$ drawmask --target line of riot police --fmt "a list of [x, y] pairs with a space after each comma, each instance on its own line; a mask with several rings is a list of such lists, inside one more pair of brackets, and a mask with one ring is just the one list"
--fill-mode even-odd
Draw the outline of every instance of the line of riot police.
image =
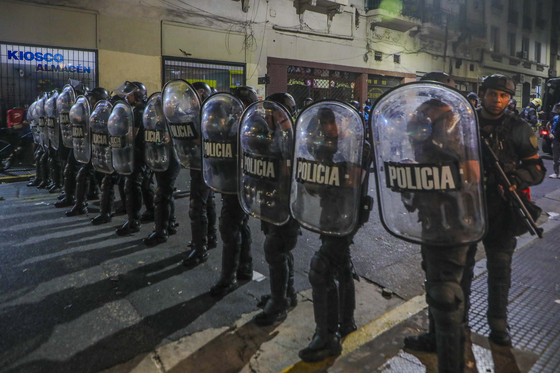
[[[285, 320], [288, 310], [296, 305], [293, 253], [301, 227], [320, 234], [321, 245], [310, 263], [309, 280], [312, 286], [316, 330], [309, 346], [299, 352], [303, 361], [318, 361], [342, 353], [341, 339], [356, 329], [354, 320], [355, 298], [354, 279], [358, 279], [351, 260], [350, 244], [358, 229], [367, 222], [374, 200], [368, 196], [369, 166], [374, 158], [381, 222], [394, 236], [422, 245], [428, 303], [434, 322], [426, 343], [438, 350], [440, 372], [463, 371], [462, 347], [465, 343], [462, 322], [468, 303], [470, 261], [474, 259], [472, 247], [485, 236], [488, 228], [478, 118], [471, 104], [451, 86], [449, 76], [434, 73], [421, 82], [400, 86], [386, 93], [371, 109], [369, 128], [355, 107], [333, 99], [307, 105], [294, 122], [296, 103], [288, 93], [276, 93], [259, 102], [252, 87], [238, 87], [230, 93], [216, 93], [205, 83], [173, 80], [148, 98], [143, 84], [127, 81], [115, 89], [112, 99], [102, 87], [83, 92], [78, 85], [67, 85], [60, 94], [45, 95], [29, 109], [37, 151], [38, 174], [32, 185], [46, 186], [48, 178], [45, 164], [50, 156], [54, 191], [60, 186], [56, 157], [66, 159], [64, 193], [58, 206], [73, 206], [67, 216], [87, 213], [87, 184], [101, 184], [101, 209], [93, 224], [111, 222], [115, 184], [123, 185], [122, 199], [129, 219], [116, 233], [123, 236], [140, 231], [142, 201], [149, 200], [152, 173], [158, 181], [153, 209], [147, 202], [147, 216], [152, 208], [155, 230], [143, 241], [148, 247], [164, 243], [177, 231], [173, 191], [181, 167], [190, 169], [190, 213], [192, 239], [182, 264], [191, 268], [208, 260], [209, 250], [217, 246], [214, 192], [222, 195], [222, 208], [218, 224], [222, 241], [222, 267], [218, 282], [209, 290], [212, 296], [222, 296], [236, 289], [240, 281], [253, 279], [249, 216], [260, 219], [265, 239], [263, 248], [270, 275], [270, 295], [264, 295], [259, 304], [264, 310], [254, 317], [257, 324], [262, 326]], [[539, 160], [533, 160], [537, 142], [516, 121], [517, 135], [529, 160], [516, 158], [508, 172], [524, 180], [523, 186], [537, 184], [544, 168]], [[487, 90], [510, 97], [513, 83], [508, 77], [495, 77], [485, 82]], [[510, 343], [506, 320], [490, 325], [498, 342]], [[499, 121], [504, 110], [489, 117], [494, 130], [504, 137]], [[497, 103], [488, 104], [483, 96], [483, 106], [498, 112]], [[413, 349], [418, 340], [408, 340]]]

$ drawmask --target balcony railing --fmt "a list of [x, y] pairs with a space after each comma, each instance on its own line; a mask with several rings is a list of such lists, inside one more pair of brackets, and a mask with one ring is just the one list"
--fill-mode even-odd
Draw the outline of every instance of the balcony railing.
[[528, 16], [524, 16], [523, 19], [523, 28], [530, 31], [532, 30], [532, 18]]
[[519, 14], [517, 11], [511, 10], [508, 13], [508, 23], [509, 23], [516, 26], [518, 25]]
[[367, 0], [366, 5], [367, 10], [372, 10], [379, 9], [384, 10], [390, 13], [403, 15], [408, 17], [420, 19], [421, 18], [420, 14], [420, 2], [416, 0]]

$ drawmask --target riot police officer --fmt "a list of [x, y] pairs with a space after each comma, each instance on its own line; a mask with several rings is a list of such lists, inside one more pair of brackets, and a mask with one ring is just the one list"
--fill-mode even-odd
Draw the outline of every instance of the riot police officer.
[[[504, 112], [516, 88], [512, 79], [504, 75], [495, 74], [484, 79], [481, 86], [481, 99], [482, 107], [477, 110], [482, 138], [487, 140], [502, 164], [505, 172], [518, 192], [543, 182], [546, 170], [538, 154], [537, 138], [529, 125], [524, 121], [513, 115]], [[518, 235], [521, 222], [517, 221], [509, 202], [504, 199], [495, 175], [490, 170], [489, 165], [484, 164], [484, 169], [487, 179], [486, 194], [489, 216], [489, 231], [483, 242], [487, 257], [488, 279], [488, 307], [487, 318], [490, 329], [490, 340], [499, 345], [511, 346], [511, 339], [507, 319], [507, 308], [511, 277], [512, 256], [516, 246], [516, 235]]]
[[134, 126], [134, 152], [133, 169], [130, 174], [126, 174], [124, 184], [126, 199], [126, 212], [128, 216], [128, 220], [121, 227], [116, 230], [117, 235], [123, 236], [140, 231], [141, 226], [140, 219], [141, 217], [140, 212], [142, 205], [142, 185], [146, 172], [146, 167], [144, 163], [144, 135], [142, 121], [143, 113], [146, 105], [147, 97], [147, 91], [144, 85], [140, 82], [131, 82], [127, 81], [115, 90], [115, 93], [125, 100], [133, 108]]
[[354, 272], [350, 250], [353, 237], [361, 225], [367, 221], [368, 213], [362, 213], [364, 204], [369, 205], [370, 198], [366, 196], [369, 165], [369, 146], [365, 139], [365, 126], [359, 113], [346, 104], [334, 101], [322, 101], [311, 106], [301, 113], [298, 119], [298, 126], [305, 126], [297, 130], [294, 157], [294, 169], [290, 204], [293, 215], [303, 227], [320, 233], [321, 246], [311, 260], [309, 278], [313, 292], [313, 304], [316, 326], [316, 330], [310, 345], [299, 352], [300, 358], [307, 362], [319, 361], [331, 356], [338, 356], [342, 350], [341, 339], [356, 329], [354, 318], [355, 301]]
[[[190, 187], [189, 216], [191, 220], [192, 241], [188, 245], [192, 248], [187, 254], [187, 258], [183, 261], [184, 266], [191, 267], [204, 262], [208, 259], [208, 246], [215, 247], [217, 240], [215, 224], [216, 222], [216, 216], [214, 198], [214, 193], [204, 182], [201, 170], [190, 168], [190, 175], [191, 178]], [[205, 82], [195, 82], [191, 85], [196, 91], [202, 104], [212, 93], [211, 89]]]
[[[97, 176], [91, 163], [91, 140], [91, 136], [84, 136], [84, 141], [85, 141], [90, 143], [82, 146], [87, 149], [85, 152], [90, 152], [84, 158], [77, 155], [78, 150], [74, 148], [74, 154], [82, 164], [76, 176], [76, 190], [75, 203], [71, 210], [66, 212], [66, 216], [74, 216], [86, 214], [88, 213], [87, 205], [88, 183], [94, 182], [93, 179]], [[109, 99], [109, 94], [105, 88], [97, 87], [89, 91], [84, 95], [88, 102], [90, 110], [93, 111], [97, 103]], [[89, 122], [89, 116], [86, 120]], [[85, 130], [89, 132], [89, 128]]]
[[291, 251], [295, 248], [300, 231], [299, 223], [289, 215], [290, 160], [293, 148], [293, 126], [291, 118], [296, 113], [296, 103], [292, 96], [286, 93], [276, 93], [267, 97], [264, 102], [252, 106], [245, 115], [240, 130], [240, 143], [242, 147], [243, 168], [240, 184], [241, 199], [244, 210], [254, 216], [261, 219], [261, 229], [265, 235], [264, 249], [265, 257], [269, 267], [271, 293], [262, 297], [258, 305], [263, 307], [263, 311], [254, 317], [255, 324], [265, 326], [286, 319], [288, 308], [297, 306], [297, 294], [294, 287], [294, 258]]
[[[223, 243], [222, 262], [222, 267], [220, 277], [218, 281], [210, 290], [210, 294], [214, 296], [222, 296], [234, 290], [239, 286], [238, 280], [251, 280], [253, 275], [253, 270], [251, 250], [251, 233], [248, 223], [248, 216], [243, 210], [240, 204], [237, 193], [233, 194], [224, 194], [222, 196], [222, 207], [219, 222], [219, 229]], [[245, 107], [257, 101], [257, 95], [255, 90], [251, 87], [240, 87], [232, 90], [232, 94], [242, 102]]]
[[175, 182], [180, 170], [180, 164], [173, 146], [166, 119], [163, 112], [161, 93], [157, 92], [150, 97], [143, 116], [143, 122], [145, 133], [145, 160], [147, 165], [155, 174], [157, 182], [154, 211], [155, 227], [154, 232], [142, 241], [148, 246], [154, 246], [166, 242], [169, 234], [175, 234], [176, 230], [174, 201], [173, 196]]
[[531, 100], [529, 104], [520, 115], [521, 118], [524, 119], [535, 128], [537, 127], [539, 119], [538, 115], [538, 111], [537, 111], [540, 106], [542, 106], [542, 101], [540, 98], [536, 98], [532, 100]]
[[76, 100], [76, 98], [84, 93], [81, 82], [70, 80], [68, 84], [64, 87], [57, 100], [57, 112], [59, 119], [59, 125], [62, 143], [59, 147], [59, 152], [67, 154], [65, 158], [63, 190], [63, 198], [54, 204], [57, 208], [69, 207], [74, 205], [75, 199], [76, 175], [80, 168], [79, 162], [76, 159], [73, 152], [72, 129], [69, 116], [70, 111]]
[[475, 109], [478, 107], [479, 103], [479, 98], [477, 94], [473, 92], [470, 92], [467, 96], [467, 98], [472, 105]]

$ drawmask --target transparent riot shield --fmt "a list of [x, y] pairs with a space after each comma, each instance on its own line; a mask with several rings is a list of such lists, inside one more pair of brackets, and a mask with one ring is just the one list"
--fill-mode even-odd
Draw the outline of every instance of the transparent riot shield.
[[175, 151], [165, 116], [163, 112], [162, 99], [161, 93], [157, 92], [150, 96], [143, 114], [145, 161], [148, 167], [152, 170], [158, 172], [162, 172], [168, 169], [171, 157], [176, 157]]
[[72, 127], [69, 116], [70, 110], [74, 104], [76, 100], [76, 94], [74, 88], [70, 85], [66, 85], [58, 96], [56, 104], [57, 113], [59, 122], [59, 127], [60, 133], [62, 140], [62, 144], [67, 148], [73, 148], [72, 135]]
[[238, 189], [237, 176], [237, 140], [239, 124], [243, 110], [242, 102], [229, 93], [218, 93], [208, 98], [202, 107], [201, 116], [202, 152], [202, 164], [204, 181], [211, 189], [220, 193], [231, 194], [236, 194]]
[[36, 145], [40, 145], [40, 134], [38, 125], [38, 121], [35, 118], [35, 116], [36, 102], [33, 102], [30, 106], [27, 112], [27, 120], [30, 124], [30, 130], [31, 130], [34, 142]]
[[112, 151], [113, 167], [116, 172], [123, 175], [128, 175], [133, 172], [135, 164], [134, 142], [136, 133], [134, 126], [134, 115], [132, 107], [127, 102], [119, 101], [114, 107], [109, 118], [108, 125], [108, 129]]
[[47, 123], [47, 128], [50, 145], [54, 150], [58, 150], [60, 142], [60, 132], [58, 123], [58, 119], [56, 105], [58, 94], [57, 90], [53, 91], [51, 96], [46, 102], [45, 107], [45, 111]]
[[373, 107], [370, 122], [373, 132], [378, 200], [382, 224], [391, 234], [408, 241], [421, 244], [447, 246], [471, 244], [481, 240], [486, 230], [486, 218], [477, 117], [471, 106], [460, 92], [442, 84], [431, 82], [417, 82], [400, 86], [384, 94]]
[[239, 195], [240, 203], [245, 212], [257, 218], [276, 225], [283, 225], [289, 220], [290, 216], [289, 202], [293, 145], [293, 123], [289, 113], [285, 108], [277, 103], [269, 101], [260, 101], [249, 106], [243, 115], [239, 132]]
[[75, 104], [71, 108], [69, 116], [72, 127], [72, 135], [73, 151], [75, 159], [79, 162], [85, 164], [89, 163], [91, 159], [91, 131], [90, 124], [91, 108], [88, 99], [83, 96], [79, 96], [77, 99]]
[[362, 174], [366, 172], [362, 168], [362, 156], [365, 138], [364, 124], [358, 112], [346, 103], [335, 101], [321, 101], [306, 108], [299, 116], [296, 124], [290, 204], [291, 214], [306, 229], [333, 236], [345, 236], [357, 229], [361, 194]]
[[90, 117], [90, 121], [92, 144], [91, 159], [93, 167], [98, 171], [106, 174], [110, 174], [114, 172], [112, 156], [112, 151], [108, 129], [108, 122], [113, 106], [110, 102], [104, 100], [97, 103], [93, 112]]
[[49, 141], [48, 134], [46, 117], [45, 106], [47, 99], [47, 94], [44, 94], [37, 102], [35, 109], [36, 120], [38, 121], [39, 134], [40, 140], [40, 144], [44, 151], [47, 151], [49, 147]]
[[185, 168], [197, 170], [201, 170], [201, 146], [200, 123], [200, 114], [201, 102], [195, 89], [187, 82], [183, 80], [173, 80], [166, 83], [162, 91], [163, 111], [169, 123], [169, 127], [175, 149], [178, 157]]

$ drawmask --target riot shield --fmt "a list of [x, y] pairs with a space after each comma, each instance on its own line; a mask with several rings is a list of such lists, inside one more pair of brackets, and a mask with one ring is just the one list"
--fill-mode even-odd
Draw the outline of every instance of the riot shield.
[[245, 212], [257, 218], [276, 225], [283, 225], [289, 220], [290, 216], [289, 206], [292, 157], [293, 147], [293, 123], [289, 113], [284, 107], [277, 103], [269, 101], [261, 101], [250, 105], [243, 114], [239, 132], [239, 195], [240, 203]]
[[46, 117], [45, 109], [45, 105], [48, 98], [46, 92], [37, 102], [35, 109], [36, 120], [38, 121], [39, 134], [40, 140], [40, 144], [43, 150], [47, 151], [49, 147], [49, 142]]
[[187, 82], [183, 80], [173, 80], [166, 83], [162, 92], [163, 111], [165, 116], [169, 123], [169, 127], [177, 155], [184, 167], [190, 169], [201, 170], [201, 147], [200, 124], [200, 112], [201, 102], [195, 89]]
[[134, 144], [135, 135], [134, 120], [134, 115], [132, 107], [127, 102], [119, 101], [114, 107], [109, 118], [108, 125], [109, 138], [112, 149], [112, 153], [113, 167], [116, 172], [123, 175], [130, 175], [134, 170], [135, 163]]
[[229, 93], [218, 93], [208, 98], [202, 107], [201, 114], [202, 158], [203, 177], [205, 182], [211, 189], [220, 193], [231, 194], [236, 194], [238, 189], [237, 176], [237, 140], [239, 124], [243, 110], [242, 102]]
[[156, 172], [161, 172], [166, 171], [169, 166], [171, 157], [176, 157], [175, 151], [167, 123], [167, 120], [163, 114], [162, 97], [160, 91], [151, 95], [148, 101], [145, 109], [143, 115], [145, 159], [146, 165], [152, 170]]
[[305, 228], [316, 232], [334, 236], [345, 236], [357, 229], [361, 194], [362, 176], [362, 156], [365, 138], [364, 124], [358, 112], [346, 103], [335, 101], [322, 101], [309, 106], [299, 115], [296, 126], [295, 137], [290, 204], [291, 214]]
[[27, 112], [27, 120], [30, 124], [30, 130], [31, 130], [34, 142], [36, 145], [40, 145], [40, 134], [38, 124], [38, 122], [35, 117], [36, 101], [30, 105], [30, 106]]
[[50, 145], [54, 150], [58, 150], [60, 142], [60, 135], [56, 105], [57, 100], [58, 96], [58, 91], [53, 91], [51, 96], [46, 102], [45, 106], [45, 110], [47, 125], [48, 136]]
[[102, 100], [97, 103], [93, 112], [90, 117], [91, 136], [92, 140], [91, 151], [91, 159], [93, 167], [98, 171], [103, 173], [110, 174], [114, 172], [112, 157], [112, 150], [109, 138], [108, 126], [108, 122], [113, 106], [109, 101]]
[[91, 108], [88, 99], [83, 96], [79, 96], [77, 99], [75, 104], [71, 108], [69, 116], [72, 127], [72, 135], [73, 151], [75, 159], [79, 162], [85, 164], [89, 163], [91, 159], [91, 135], [90, 122]]
[[445, 85], [433, 82], [417, 82], [400, 86], [383, 95], [372, 110], [370, 122], [373, 132], [377, 190], [381, 220], [386, 230], [397, 237], [415, 243], [442, 246], [469, 245], [481, 240], [487, 228], [477, 117], [470, 104], [460, 92]]
[[56, 104], [57, 114], [58, 115], [60, 132], [62, 139], [62, 144], [67, 148], [73, 148], [72, 133], [72, 127], [69, 116], [70, 110], [74, 104], [76, 100], [76, 93], [74, 89], [71, 85], [65, 85], [63, 90], [58, 96]]

